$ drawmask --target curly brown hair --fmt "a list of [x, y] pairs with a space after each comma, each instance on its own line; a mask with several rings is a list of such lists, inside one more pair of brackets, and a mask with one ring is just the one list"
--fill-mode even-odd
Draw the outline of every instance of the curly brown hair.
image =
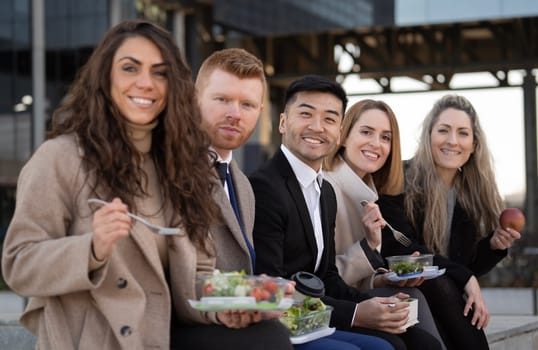
[[169, 32], [148, 21], [140, 20], [129, 20], [121, 23], [109, 30], [93, 52], [87, 63], [80, 70], [65, 99], [53, 115], [52, 128], [49, 137], [73, 133], [77, 135], [79, 145], [83, 151], [83, 165], [99, 183], [93, 184], [108, 197], [119, 196], [132, 210], [136, 211], [134, 198], [146, 194], [143, 185], [147, 176], [142, 168], [142, 160], [129, 136], [125, 120], [114, 103], [111, 94], [110, 73], [114, 54], [127, 38], [145, 37], [158, 47], [167, 68], [168, 95], [165, 109], [157, 118], [159, 123], [152, 131], [152, 144], [150, 152], [156, 168], [163, 197], [167, 199], [177, 216], [173, 224], [182, 226], [195, 243], [203, 246], [208, 236], [209, 226], [216, 217], [218, 210], [211, 196], [212, 187], [210, 154], [208, 137], [200, 127], [201, 118], [196, 103], [194, 85], [190, 68], [182, 59], [178, 48]]

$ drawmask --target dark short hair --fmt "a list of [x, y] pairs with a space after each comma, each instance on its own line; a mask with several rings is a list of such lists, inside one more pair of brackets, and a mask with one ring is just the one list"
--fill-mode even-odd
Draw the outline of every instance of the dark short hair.
[[343, 116], [347, 106], [348, 99], [345, 91], [339, 83], [317, 75], [307, 75], [294, 81], [290, 84], [285, 93], [284, 104], [287, 107], [290, 102], [292, 102], [295, 95], [300, 92], [320, 92], [329, 93], [335, 96], [341, 100], [343, 108], [342, 115]]

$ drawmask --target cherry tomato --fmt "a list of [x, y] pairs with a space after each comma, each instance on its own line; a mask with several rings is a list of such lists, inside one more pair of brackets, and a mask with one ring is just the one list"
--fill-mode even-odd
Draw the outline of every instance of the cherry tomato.
[[207, 283], [209, 284], [204, 285], [203, 292], [205, 296], [209, 296], [213, 294], [214, 289], [211, 283]]
[[267, 280], [269, 281], [265, 281], [263, 284], [264, 289], [270, 292], [271, 293], [275, 293], [278, 291], [279, 287], [279, 285], [275, 282], [271, 280]]

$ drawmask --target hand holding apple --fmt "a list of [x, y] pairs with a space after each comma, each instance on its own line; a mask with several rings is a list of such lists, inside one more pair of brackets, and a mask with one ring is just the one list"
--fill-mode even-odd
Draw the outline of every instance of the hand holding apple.
[[500, 215], [499, 220], [500, 225], [503, 229], [510, 228], [518, 232], [522, 230], [525, 224], [525, 217], [522, 211], [517, 208], [507, 208], [502, 211]]
[[523, 229], [525, 222], [525, 216], [518, 208], [507, 208], [501, 212], [499, 219], [500, 227], [496, 229], [490, 241], [491, 248], [495, 250], [502, 250], [510, 248], [515, 240], [521, 238], [520, 230]]

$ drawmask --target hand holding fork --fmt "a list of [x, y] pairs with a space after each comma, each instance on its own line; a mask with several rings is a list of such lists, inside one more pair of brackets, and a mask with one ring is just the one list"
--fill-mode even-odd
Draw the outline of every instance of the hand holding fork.
[[128, 236], [131, 228], [131, 219], [136, 220], [147, 226], [153, 232], [164, 235], [180, 235], [180, 229], [171, 227], [162, 227], [151, 223], [145, 219], [138, 216], [127, 211], [127, 207], [120, 199], [116, 198], [111, 203], [95, 198], [91, 198], [86, 201], [90, 204], [97, 204], [104, 207], [95, 212], [93, 220], [93, 230], [94, 234], [92, 240], [92, 248], [95, 258], [99, 260], [103, 260], [111, 254], [117, 240]]
[[[126, 214], [128, 216], [132, 219], [136, 220], [140, 222], [146, 226], [152, 231], [158, 234], [165, 235], [180, 235], [180, 229], [176, 227], [164, 227], [153, 224], [143, 218], [131, 213], [127, 211]], [[89, 198], [87, 202], [101, 205], [105, 205], [110, 204], [103, 200], [95, 198]]]
[[120, 199], [115, 198], [112, 202], [101, 208], [94, 213], [92, 225], [93, 232], [92, 239], [92, 254], [98, 261], [102, 261], [108, 258], [112, 253], [118, 240], [128, 236], [131, 228], [131, 219], [127, 214], [127, 207]]
[[[384, 220], [385, 224], [392, 232], [394, 237], [398, 242], [406, 247], [409, 247], [412, 243], [410, 239], [404, 234], [399, 231], [394, 229], [389, 223]], [[367, 205], [368, 205], [369, 202], [363, 199], [360, 203], [363, 207]]]

